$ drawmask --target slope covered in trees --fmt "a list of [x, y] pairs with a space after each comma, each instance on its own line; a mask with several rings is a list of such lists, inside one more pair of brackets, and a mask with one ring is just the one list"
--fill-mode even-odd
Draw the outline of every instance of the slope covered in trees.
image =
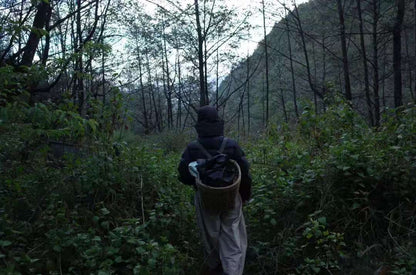
[[413, 11], [414, 1], [337, 1], [313, 0], [299, 6], [280, 8], [266, 18], [271, 22], [276, 22], [272, 30], [258, 46], [255, 52], [233, 70], [222, 84], [221, 91], [234, 91], [235, 99], [240, 101], [239, 105], [231, 106], [230, 113], [238, 115], [247, 130], [248, 120], [259, 127], [266, 125], [267, 109], [271, 110], [268, 116], [278, 123], [282, 121], [295, 121], [301, 112], [306, 101], [313, 101], [314, 109], [319, 113], [325, 112], [327, 102], [335, 93], [339, 93], [352, 103], [353, 108], [365, 118], [370, 125], [378, 126], [385, 110], [415, 101], [415, 84], [416, 74], [414, 66], [415, 54], [415, 19]]

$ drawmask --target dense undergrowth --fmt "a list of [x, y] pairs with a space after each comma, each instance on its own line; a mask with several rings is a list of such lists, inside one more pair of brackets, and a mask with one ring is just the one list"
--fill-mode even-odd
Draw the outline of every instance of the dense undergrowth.
[[254, 260], [248, 262], [248, 270], [254, 273], [263, 270], [266, 275], [276, 269], [277, 273], [322, 274], [365, 274], [379, 269], [392, 274], [409, 274], [416, 265], [416, 222], [415, 218], [416, 170], [416, 109], [412, 107], [385, 115], [385, 122], [380, 129], [370, 129], [347, 105], [340, 103], [330, 107], [325, 114], [318, 116], [305, 110], [295, 130], [281, 129], [271, 130], [267, 137], [250, 146], [249, 150], [253, 165], [255, 188], [253, 204], [247, 209], [250, 221], [250, 237]]
[[[0, 109], [0, 274], [196, 274], [203, 264], [202, 251], [194, 218], [193, 189], [178, 183], [176, 169], [182, 148], [191, 137], [172, 133], [150, 138], [140, 138], [130, 134], [113, 134], [105, 124], [106, 118], [86, 120], [67, 107], [38, 104], [30, 106], [16, 102]], [[409, 274], [416, 264], [416, 108], [411, 106], [386, 115], [384, 124], [378, 129], [372, 129], [343, 102], [331, 106], [325, 114], [317, 115], [306, 109], [296, 126], [272, 127], [264, 136], [242, 142], [251, 164], [254, 186], [253, 201], [244, 208], [250, 237], [246, 263], [246, 274], [364, 274], [382, 268], [394, 274]]]

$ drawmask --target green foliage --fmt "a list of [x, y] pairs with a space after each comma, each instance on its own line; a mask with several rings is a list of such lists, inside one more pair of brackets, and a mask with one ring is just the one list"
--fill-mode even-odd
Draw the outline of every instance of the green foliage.
[[293, 252], [289, 250], [288, 253], [293, 253], [291, 256], [299, 257], [304, 259], [304, 262], [297, 267], [296, 271], [300, 274], [316, 274], [324, 271], [333, 272], [340, 269], [338, 260], [343, 253], [342, 250], [345, 246], [343, 234], [328, 231], [326, 228], [326, 217], [321, 217], [315, 220], [311, 217], [310, 221], [303, 225], [307, 228], [303, 231], [302, 238], [298, 239], [295, 246], [297, 249]]
[[[317, 115], [306, 107], [295, 130], [289, 130], [286, 126], [270, 129], [268, 135], [247, 148], [252, 164], [254, 187], [254, 200], [247, 208], [250, 239], [255, 240], [251, 245], [251, 250], [255, 257], [249, 253], [248, 269], [253, 273], [260, 268], [272, 272], [277, 266], [286, 273], [312, 274], [317, 273], [329, 273], [338, 270], [354, 270], [351, 272], [362, 272], [351, 267], [350, 261], [362, 261], [364, 256], [355, 251], [365, 251], [367, 247], [383, 247], [384, 254], [379, 254], [377, 249], [371, 251], [375, 265], [369, 267], [375, 270], [381, 262], [410, 272], [412, 268], [411, 260], [414, 254], [411, 248], [414, 244], [415, 232], [414, 216], [415, 172], [415, 134], [416, 108], [412, 106], [386, 116], [384, 125], [379, 129], [371, 129], [364, 122], [347, 104], [339, 100], [328, 107], [326, 113]], [[403, 262], [397, 261], [403, 257], [407, 259]], [[399, 244], [402, 249], [396, 249]]]
[[[111, 230], [108, 230], [109, 225], [105, 218], [95, 216], [93, 219], [99, 223], [98, 227], [107, 231], [105, 235], [91, 229], [87, 232], [77, 233], [71, 228], [63, 228], [49, 231], [46, 235], [54, 252], [59, 254], [58, 258], [55, 262], [49, 264], [63, 264], [67, 266], [67, 270], [72, 273], [87, 272], [96, 272], [117, 273], [134, 272], [134, 274], [150, 274], [154, 272], [161, 274], [177, 274], [179, 270], [177, 266], [180, 262], [176, 262], [178, 252], [170, 243], [152, 240], [150, 235], [146, 231], [146, 227], [135, 222], [128, 222]], [[71, 262], [62, 259], [62, 257], [69, 258]], [[104, 215], [109, 215], [111, 212], [104, 212]], [[79, 257], [73, 257], [74, 253]]]
[[[175, 247], [188, 243], [188, 249], [198, 249], [198, 245], [197, 236], [193, 219], [193, 209], [190, 198], [191, 192], [184, 187], [178, 188], [175, 169], [178, 155], [167, 155], [161, 150], [148, 145], [129, 145], [122, 141], [113, 142], [108, 133], [95, 120], [81, 118], [79, 113], [42, 104], [30, 106], [13, 103], [1, 109], [0, 140], [0, 180], [3, 184], [0, 188], [0, 234], [1, 238], [0, 249], [1, 264], [0, 273], [39, 273], [60, 272], [77, 274], [84, 273], [180, 274], [184, 270], [191, 270], [196, 261], [192, 253], [184, 254]], [[69, 149], [57, 155], [54, 148], [55, 144]]]
[[[30, 81], [28, 80], [32, 79], [31, 74], [37, 72], [36, 68], [30, 69], [32, 68], [22, 67], [20, 68], [21, 70], [28, 71], [28, 73], [15, 73], [15, 67], [7, 65], [0, 67], [0, 106], [3, 106], [7, 104], [7, 102], [20, 102], [15, 100], [29, 97], [27, 90], [27, 86]], [[35, 77], [32, 78], [35, 79]]]
[[[122, 105], [116, 91], [108, 109], [103, 109], [98, 101], [91, 111], [90, 119], [82, 118], [68, 102], [60, 107], [44, 104], [27, 105], [17, 101], [5, 105], [0, 111], [0, 257], [0, 273], [13, 274], [37, 273], [150, 274], [189, 274], [199, 270], [204, 260], [195, 220], [192, 199], [194, 191], [178, 182], [176, 169], [182, 149], [190, 138], [184, 134], [166, 133], [157, 137], [140, 138], [120, 129]], [[372, 130], [342, 101], [328, 107], [327, 112], [318, 116], [306, 108], [298, 124], [292, 129], [287, 126], [272, 126], [267, 134], [255, 141], [243, 145], [250, 161], [253, 180], [253, 201], [244, 208], [248, 226], [249, 246], [246, 262], [246, 273], [251, 274], [327, 274], [344, 273], [359, 274], [365, 268], [374, 270], [386, 264], [393, 274], [408, 274], [415, 266], [415, 210], [414, 205], [416, 160], [416, 108], [412, 106], [386, 115], [382, 127]]]

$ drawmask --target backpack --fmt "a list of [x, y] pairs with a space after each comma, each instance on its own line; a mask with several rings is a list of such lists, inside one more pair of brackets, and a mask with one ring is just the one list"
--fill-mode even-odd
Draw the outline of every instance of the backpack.
[[201, 151], [208, 158], [204, 159], [197, 159], [197, 167], [199, 178], [201, 182], [209, 186], [214, 187], [225, 187], [233, 184], [238, 175], [238, 171], [235, 165], [230, 161], [230, 157], [226, 154], [223, 153], [227, 142], [227, 138], [224, 138], [220, 147], [216, 155], [212, 156], [197, 140], [196, 144]]

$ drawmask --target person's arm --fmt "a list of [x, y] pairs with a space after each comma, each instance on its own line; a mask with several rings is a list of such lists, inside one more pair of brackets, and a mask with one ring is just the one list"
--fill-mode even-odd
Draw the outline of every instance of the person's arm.
[[195, 179], [190, 173], [188, 167], [189, 164], [192, 160], [189, 150], [188, 146], [183, 153], [178, 167], [179, 176], [178, 177], [179, 181], [187, 185], [195, 185]]

